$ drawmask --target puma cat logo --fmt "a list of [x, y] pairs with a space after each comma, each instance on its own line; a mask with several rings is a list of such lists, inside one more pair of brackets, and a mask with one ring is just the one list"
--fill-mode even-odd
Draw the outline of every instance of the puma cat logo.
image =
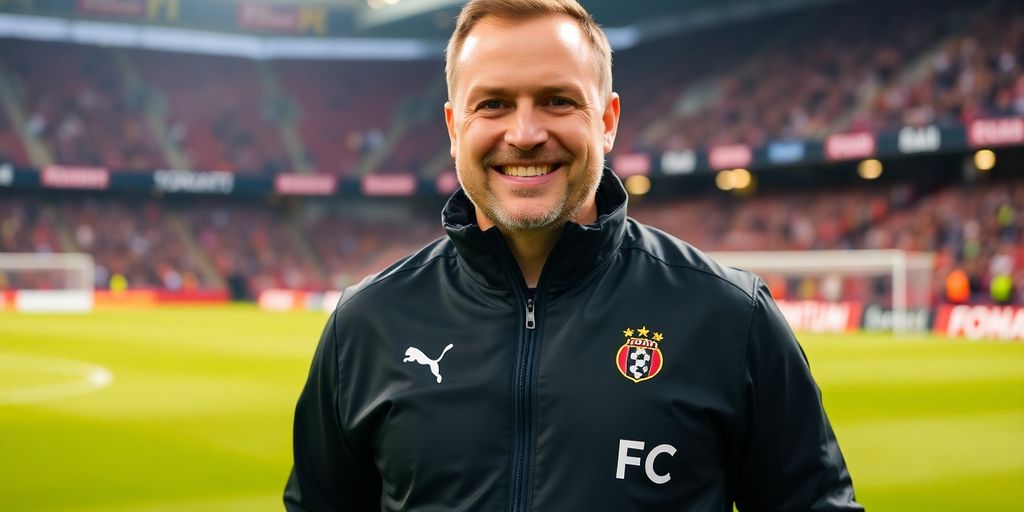
[[436, 377], [437, 383], [441, 383], [442, 377], [440, 373], [438, 364], [448, 350], [453, 349], [453, 344], [448, 344], [442, 352], [440, 356], [435, 360], [428, 358], [422, 351], [415, 347], [411, 347], [407, 348], [403, 362], [415, 362], [421, 365], [425, 365], [429, 366], [431, 372]]

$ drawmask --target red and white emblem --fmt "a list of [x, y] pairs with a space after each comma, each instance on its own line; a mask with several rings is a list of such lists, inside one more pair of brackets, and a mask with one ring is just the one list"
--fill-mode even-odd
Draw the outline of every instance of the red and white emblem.
[[636, 330], [629, 328], [623, 331], [627, 341], [619, 349], [616, 356], [616, 365], [622, 375], [633, 382], [639, 382], [653, 378], [659, 373], [663, 365], [663, 357], [658, 342], [663, 341], [663, 335], [655, 331], [650, 339], [648, 336], [649, 331], [645, 326]]

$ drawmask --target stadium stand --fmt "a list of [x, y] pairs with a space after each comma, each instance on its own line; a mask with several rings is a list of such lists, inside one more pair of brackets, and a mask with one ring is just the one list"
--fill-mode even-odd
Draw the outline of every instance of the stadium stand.
[[153, 202], [137, 198], [120, 198], [113, 202], [109, 198], [86, 197], [41, 203], [50, 210], [62, 224], [59, 228], [71, 234], [71, 240], [65, 241], [63, 246], [72, 251], [84, 251], [90, 253], [98, 263], [95, 275], [97, 287], [109, 288], [111, 276], [122, 275], [130, 287], [167, 289], [172, 291], [214, 287], [217, 283], [202, 274], [196, 254], [190, 253], [172, 225], [172, 213]]
[[[654, 88], [663, 92], [660, 101], [655, 100], [654, 112], [671, 112], [657, 130], [647, 129], [637, 142], [660, 149], [681, 149], [729, 143], [761, 144], [769, 140], [817, 138], [848, 128], [847, 118], [855, 117], [860, 105], [873, 96], [879, 84], [897, 80], [904, 69], [926, 55], [930, 48], [956, 28], [944, 16], [964, 2], [943, 2], [943, 9], [922, 9], [915, 3], [894, 4], [870, 2], [854, 3], [813, 10], [797, 19], [781, 22], [777, 19], [758, 20], [745, 25], [727, 27], [711, 34], [691, 34], [666, 43], [672, 49], [704, 51], [710, 44], [716, 51], [703, 57], [679, 59], [697, 76], [687, 81], [660, 72], [661, 63], [656, 60], [640, 68], [637, 75], [658, 80]], [[622, 61], [637, 53], [654, 52], [646, 46], [623, 53]], [[709, 58], [715, 67], [701, 69]], [[909, 26], [904, 22], [911, 16], [916, 21]], [[756, 34], [756, 41], [743, 40]]]
[[172, 139], [178, 144], [193, 168], [223, 170], [244, 173], [264, 173], [281, 172], [292, 168], [275, 124], [278, 120], [273, 97], [265, 93], [257, 63], [246, 59], [149, 52], [133, 52], [132, 57], [141, 77], [153, 92], [166, 99], [167, 122]]
[[29, 165], [29, 160], [16, 128], [10, 121], [7, 116], [0, 116], [0, 160], [13, 163], [17, 165]]
[[[131, 288], [212, 288], [234, 275], [243, 275], [252, 294], [271, 288], [326, 290], [348, 286], [442, 233], [430, 207], [396, 208], [367, 207], [374, 215], [326, 203], [287, 206], [235, 201], [192, 201], [188, 203], [122, 198], [115, 202], [93, 196], [54, 199], [4, 197], [0, 205], [0, 251], [46, 252], [79, 249], [93, 254], [102, 270], [97, 273], [97, 287], [106, 288], [111, 274], [125, 275]], [[948, 274], [958, 268], [967, 273], [976, 299], [986, 301], [987, 284], [997, 275], [1010, 275], [1019, 290], [1024, 288], [1024, 240], [1020, 218], [1024, 209], [1024, 180], [1017, 178], [980, 183], [967, 188], [952, 182], [934, 190], [919, 190], [910, 182], [888, 185], [870, 185], [844, 190], [811, 189], [765, 193], [747, 199], [724, 195], [691, 199], [661, 199], [641, 202], [631, 209], [632, 215], [709, 251], [746, 250], [896, 249], [936, 252], [939, 257], [935, 273], [937, 291]], [[202, 270], [204, 257], [214, 265], [217, 277], [209, 278]], [[72, 242], [59, 241], [61, 230], [71, 234]], [[187, 229], [175, 229], [176, 217]]]
[[[617, 152], [692, 148], [725, 143], [761, 144], [769, 140], [819, 138], [835, 132], [968, 120], [979, 116], [1020, 114], [1024, 109], [1024, 82], [1020, 70], [1024, 13], [1018, 3], [1006, 2], [983, 8], [961, 0], [945, 0], [925, 10], [917, 3], [858, 2], [817, 8], [790, 17], [761, 19], [653, 41], [616, 54], [616, 86], [630, 106], [623, 119]], [[98, 48], [52, 43], [5, 40], [0, 58], [23, 90], [28, 131], [44, 140], [56, 163], [102, 165], [115, 169], [164, 167], [166, 160], [144, 110], [161, 111], [171, 147], [178, 146], [192, 168], [268, 173], [300, 170], [342, 175], [397, 172], [437, 174], [444, 166], [445, 133], [437, 111], [445, 96], [437, 62], [285, 61], [265, 65], [248, 59]], [[10, 128], [0, 131], [0, 150], [24, 164]], [[289, 148], [282, 127], [297, 127], [297, 147]], [[665, 54], [680, 65], [665, 66]]]
[[889, 128], [903, 124], [922, 125], [933, 123], [949, 125], [985, 116], [1024, 115], [1024, 74], [1020, 71], [1024, 54], [1024, 7], [1020, 3], [1008, 2], [996, 6], [986, 13], [975, 18], [966, 31], [944, 40], [915, 73], [902, 81], [894, 80], [884, 86], [869, 109], [862, 113], [859, 123], [874, 128]]
[[[363, 159], [379, 152], [408, 152], [405, 137], [400, 144], [388, 138], [399, 138], [406, 132], [412, 116], [427, 105], [419, 104], [416, 92], [428, 88], [431, 81], [441, 84], [436, 62], [355, 62], [329, 63], [314, 61], [282, 61], [272, 67], [282, 83], [282, 90], [296, 101], [299, 131], [306, 146], [312, 167], [323, 173], [346, 175], [375, 169], [359, 169]], [[383, 164], [380, 168], [410, 172], [415, 169], [402, 159], [400, 164]], [[439, 110], [443, 100], [439, 97], [429, 105], [434, 111]], [[411, 131], [413, 140], [422, 132]]]
[[[239, 175], [271, 177], [284, 171], [355, 178], [405, 172], [431, 180], [452, 167], [440, 109], [445, 94], [439, 61], [273, 61], [0, 39], [0, 90], [5, 115], [0, 115], [0, 158], [17, 166], [80, 165], [125, 171], [173, 168], [230, 171]], [[654, 39], [616, 53], [616, 86], [625, 102], [616, 154], [682, 149], [739, 142], [755, 145], [778, 139], [815, 139], [850, 130], [885, 130], [933, 124], [958, 127], [980, 116], [1024, 116], [1024, 7], [1018, 2], [940, 0], [921, 10], [922, 2], [841, 2]], [[88, 251], [98, 262], [97, 287], [108, 287], [111, 275], [125, 275], [129, 287], [149, 289], [211, 289], [240, 278], [251, 293], [273, 288], [324, 290], [341, 288], [439, 234], [436, 213], [360, 203], [375, 215], [324, 200], [269, 201], [242, 197], [177, 200], [107, 194], [61, 195], [0, 190], [0, 251]], [[938, 252], [935, 286], [957, 269], [966, 274], [979, 301], [994, 277], [1007, 274], [1024, 291], [1024, 254], [1020, 218], [1024, 203], [1024, 182], [1014, 177], [966, 186], [955, 176], [934, 187], [920, 187], [909, 178], [897, 183], [838, 186], [823, 182], [796, 190], [768, 190], [745, 197], [714, 193], [695, 197], [638, 201], [631, 213], [707, 250], [741, 250], [895, 248]]]
[[632, 215], [709, 251], [868, 249], [893, 249], [934, 252], [938, 255], [934, 276], [936, 301], [944, 300], [942, 281], [957, 268], [968, 275], [974, 301], [988, 301], [989, 282], [998, 275], [1010, 275], [1017, 290], [1024, 289], [1024, 247], [1020, 214], [1024, 205], [1024, 180], [1015, 178], [966, 186], [951, 182], [934, 190], [920, 190], [912, 182], [841, 190], [815, 189], [764, 194], [751, 198], [724, 196], [641, 204], [631, 209]]
[[[72, 165], [105, 166], [121, 169], [151, 169], [165, 165], [154, 136], [143, 116], [144, 96], [142, 89], [128, 87], [122, 78], [113, 54], [109, 49], [87, 46], [3, 40], [0, 59], [9, 76], [13, 77], [16, 94], [22, 103], [26, 133], [43, 141], [51, 154], [45, 164], [54, 162]], [[23, 151], [12, 151], [16, 163], [27, 164]]]
[[191, 204], [178, 210], [189, 229], [186, 235], [192, 235], [203, 253], [211, 257], [217, 271], [225, 278], [232, 276], [243, 276], [251, 293], [271, 288], [312, 289], [325, 287], [321, 272], [312, 261], [301, 252], [304, 241], [295, 239], [293, 228], [288, 222], [287, 216], [275, 208], [245, 203], [218, 204], [206, 203], [197, 205]]

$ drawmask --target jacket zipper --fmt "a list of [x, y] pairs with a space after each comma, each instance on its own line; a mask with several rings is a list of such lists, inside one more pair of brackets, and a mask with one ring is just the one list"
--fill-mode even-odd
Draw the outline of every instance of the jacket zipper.
[[525, 487], [526, 475], [529, 464], [529, 448], [530, 433], [529, 404], [532, 398], [529, 379], [532, 371], [536, 332], [535, 302], [533, 298], [527, 298], [526, 306], [523, 356], [519, 370], [516, 394], [516, 408], [517, 418], [515, 434], [517, 448], [515, 471], [513, 477], [513, 495], [512, 512], [526, 511], [528, 502]]

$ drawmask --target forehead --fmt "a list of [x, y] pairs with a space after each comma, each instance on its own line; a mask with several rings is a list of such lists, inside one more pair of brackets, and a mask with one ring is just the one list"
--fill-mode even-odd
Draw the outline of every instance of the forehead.
[[480, 20], [468, 34], [456, 59], [455, 80], [458, 90], [463, 91], [481, 86], [509, 85], [518, 82], [533, 82], [537, 86], [544, 86], [547, 81], [577, 81], [581, 87], [597, 86], [598, 77], [595, 52], [576, 21], [567, 15], [548, 15], [522, 21], [512, 21], [489, 17]]
[[467, 36], [463, 44], [459, 60], [461, 61], [471, 56], [483, 41], [496, 39], [505, 36], [514, 38], [524, 43], [529, 41], [520, 38], [527, 35], [553, 38], [558, 40], [561, 44], [571, 48], [582, 48], [584, 41], [584, 36], [576, 21], [565, 15], [557, 14], [540, 16], [524, 20], [508, 20], [490, 16], [480, 19]]

